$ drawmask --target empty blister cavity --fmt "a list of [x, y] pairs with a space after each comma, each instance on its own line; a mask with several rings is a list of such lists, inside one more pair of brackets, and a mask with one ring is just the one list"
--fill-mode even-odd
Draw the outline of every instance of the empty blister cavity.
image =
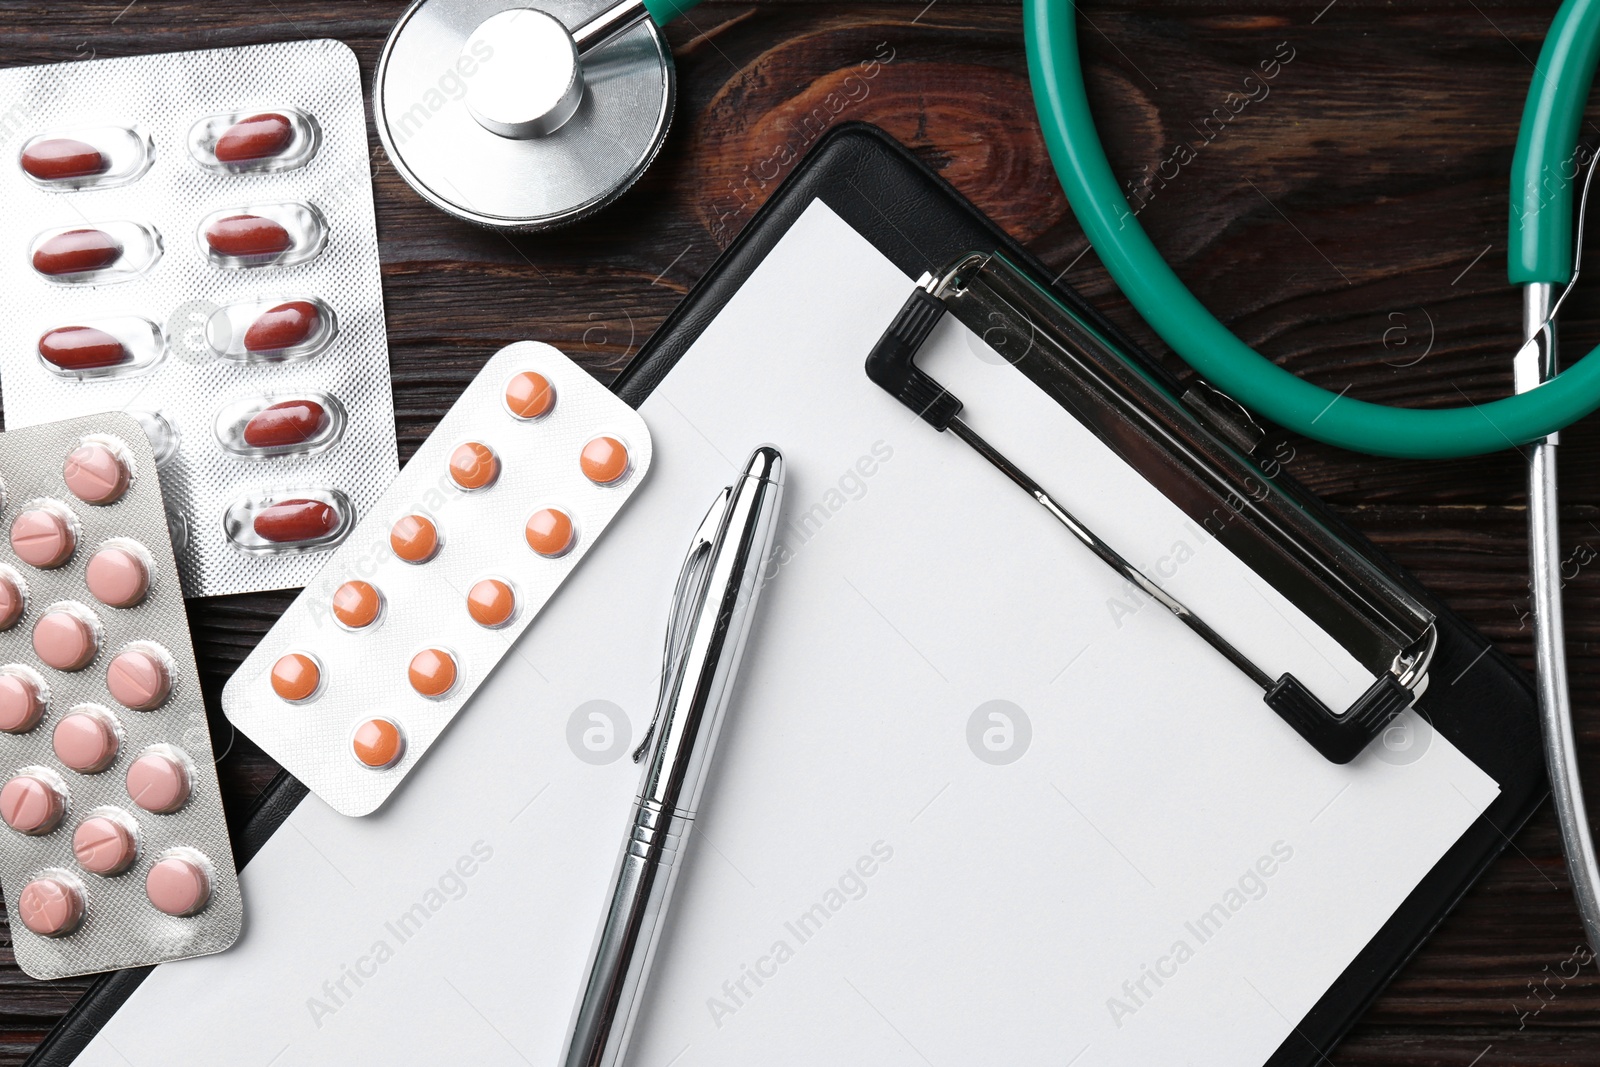
[[45, 330], [39, 337], [36, 350], [41, 365], [52, 374], [66, 379], [92, 379], [133, 376], [152, 369], [159, 364], [166, 352], [165, 336], [158, 324], [137, 316], [119, 316], [64, 324]]
[[308, 261], [321, 252], [328, 239], [327, 225], [321, 213], [309, 203], [292, 201], [246, 205], [213, 211], [202, 219], [196, 232], [201, 253], [216, 266], [233, 269], [242, 269], [294, 265]]
[[331, 345], [338, 332], [337, 318], [329, 306], [317, 298], [302, 296], [273, 296], [222, 306], [207, 319], [205, 330], [207, 346], [218, 356], [243, 362], [271, 362], [307, 359], [322, 353]]
[[250, 493], [239, 498], [228, 508], [223, 518], [224, 531], [230, 543], [242, 552], [261, 554], [329, 549], [343, 540], [354, 522], [353, 508], [346, 494], [334, 489], [299, 489]]
[[233, 402], [218, 413], [215, 425], [216, 436], [223, 449], [234, 455], [250, 458], [263, 458], [291, 455], [311, 455], [336, 445], [341, 438], [346, 424], [345, 409], [331, 394], [317, 392], [279, 396], [256, 396]]
[[157, 467], [165, 466], [178, 454], [180, 436], [176, 428], [168, 418], [160, 412], [148, 410], [130, 410], [129, 414], [138, 421], [151, 445], [154, 461]]
[[159, 233], [152, 227], [134, 221], [119, 220], [60, 227], [40, 232], [29, 247], [30, 261], [37, 275], [52, 283], [66, 285], [98, 285], [130, 280], [151, 268], [160, 258], [163, 246]]
[[92, 126], [45, 131], [25, 141], [18, 156], [18, 166], [33, 183], [44, 189], [66, 191], [90, 188], [106, 188], [130, 183], [143, 176], [153, 162], [154, 154], [150, 136], [135, 126]]
[[188, 133], [188, 148], [191, 156], [203, 169], [222, 174], [282, 172], [305, 165], [315, 155], [321, 139], [320, 128], [310, 114], [292, 106], [240, 110], [208, 116], [195, 123]]

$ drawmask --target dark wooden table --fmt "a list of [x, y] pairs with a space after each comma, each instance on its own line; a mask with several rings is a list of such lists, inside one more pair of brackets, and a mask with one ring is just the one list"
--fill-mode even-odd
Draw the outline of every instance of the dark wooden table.
[[[1507, 176], [1522, 103], [1554, 2], [1239, 0], [1227, 5], [1169, 0], [1095, 0], [1081, 14], [1091, 87], [1112, 160], [1146, 203], [1140, 218], [1198, 295], [1247, 341], [1319, 384], [1363, 398], [1420, 406], [1492, 399], [1509, 391], [1520, 299], [1504, 278]], [[680, 75], [679, 115], [665, 154], [636, 189], [601, 216], [550, 238], [508, 238], [459, 224], [424, 204], [391, 169], [371, 135], [401, 455], [404, 462], [486, 358], [503, 344], [526, 337], [555, 343], [610, 380], [773, 188], [750, 169], [781, 145], [813, 141], [822, 121], [868, 120], [890, 131], [1157, 352], [1165, 351], [1110, 284], [1056, 187], [1032, 116], [1017, 4], [977, 1], [709, 3], [671, 29]], [[1600, 1064], [1600, 971], [1570, 977], [1581, 942], [1553, 817], [1546, 809], [1523, 832], [1330, 1059], [1342, 1065]], [[1531, 670], [1525, 577], [1525, 469], [1516, 454], [1433, 464], [1369, 459], [1295, 439], [1289, 468]], [[29, 64], [327, 36], [350, 43], [368, 80], [402, 1], [92, 2], [0, 5], [6, 64]], [[1566, 595], [1573, 685], [1585, 753], [1600, 791], [1600, 673], [1589, 645], [1600, 638], [1600, 427], [1594, 418], [1563, 436], [1563, 537], [1573, 555]], [[290, 599], [275, 593], [191, 602], [190, 611], [232, 815], [243, 813], [277, 768], [216, 712], [222, 683]], [[0, 1063], [19, 1063], [88, 981], [33, 982], [14, 968], [8, 938], [0, 943]], [[816, 109], [845, 71], [886, 47], [893, 55], [866, 95], [835, 115]], [[1600, 297], [1576, 293], [1564, 320], [1570, 353], [1600, 342]], [[1202, 146], [1178, 168], [1169, 162], [1180, 142]], [[1260, 63], [1277, 59], [1277, 76], [1263, 82]]]

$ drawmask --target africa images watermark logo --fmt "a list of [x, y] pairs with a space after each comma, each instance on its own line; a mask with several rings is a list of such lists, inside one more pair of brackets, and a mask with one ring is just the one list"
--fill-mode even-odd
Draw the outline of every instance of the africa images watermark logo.
[[781, 968], [795, 957], [799, 949], [817, 937], [829, 922], [852, 902], [861, 900], [868, 894], [869, 882], [895, 854], [892, 846], [882, 839], [874, 842], [811, 903], [782, 924], [783, 934], [772, 942], [765, 953], [755, 958], [753, 964], [741, 963], [735, 976], [723, 982], [719, 992], [705, 999], [713, 1024], [719, 1029], [750, 1002], [769, 982], [777, 978]]
[[306, 998], [306, 1005], [315, 1028], [321, 1029], [327, 1020], [344, 1008], [366, 983], [379, 975], [381, 968], [395, 957], [400, 948], [417, 936], [431, 919], [451, 903], [462, 900], [469, 890], [469, 881], [494, 857], [494, 851], [488, 842], [480, 839], [472, 843], [467, 851], [437, 877], [410, 906], [383, 924], [382, 931], [366, 952], [351, 963], [341, 964], [338, 974], [323, 983], [318, 993]]
[[1227, 924], [1253, 902], [1260, 901], [1268, 894], [1269, 880], [1296, 855], [1293, 847], [1283, 840], [1275, 842], [1221, 894], [1216, 901], [1183, 924], [1184, 935], [1177, 938], [1153, 963], [1141, 963], [1138, 974], [1122, 983], [1120, 990], [1107, 998], [1106, 1005], [1115, 1026], [1120, 1030], [1127, 1018], [1136, 1014], [1152, 1000], [1168, 982], [1177, 978], [1183, 965], [1193, 959], [1199, 950], [1222, 934]]
[[627, 752], [631, 738], [631, 723], [622, 708], [611, 701], [596, 699], [580, 704], [569, 716], [566, 728], [566, 738], [570, 750], [583, 762], [598, 766], [613, 763]]
[[966, 726], [966, 737], [969, 748], [978, 759], [988, 764], [999, 766], [1011, 764], [1022, 758], [1030, 746], [1033, 734], [1031, 721], [1025, 711], [1016, 703], [996, 699], [980, 704], [969, 716]]

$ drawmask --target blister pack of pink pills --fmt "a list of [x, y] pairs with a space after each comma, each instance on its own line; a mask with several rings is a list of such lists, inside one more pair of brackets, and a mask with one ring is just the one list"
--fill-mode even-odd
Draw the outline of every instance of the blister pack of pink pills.
[[549, 344], [519, 341], [494, 355], [370, 512], [228, 681], [222, 707], [231, 721], [333, 808], [346, 815], [368, 815], [386, 800], [585, 556], [643, 480], [653, 458], [650, 436], [640, 415]]
[[186, 593], [202, 596], [304, 585], [398, 469], [364, 108], [357, 59], [337, 40], [308, 40], [289, 43], [0, 69], [0, 181], [0, 366], [9, 428], [111, 409], [132, 413], [150, 436], [175, 522], [174, 543]]
[[123, 413], [106, 413], [0, 433], [0, 518], [7, 533], [0, 550], [0, 868], [17, 962], [28, 975], [47, 979], [180, 959], [221, 951], [234, 943], [241, 929], [242, 904], [215, 771], [213, 751], [152, 449], [138, 421]]

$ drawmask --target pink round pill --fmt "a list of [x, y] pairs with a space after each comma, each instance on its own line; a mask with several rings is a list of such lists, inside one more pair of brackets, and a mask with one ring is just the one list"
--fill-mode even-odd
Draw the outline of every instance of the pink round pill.
[[189, 798], [191, 785], [188, 771], [181, 760], [171, 755], [159, 751], [145, 753], [131, 764], [126, 775], [127, 790], [133, 801], [141, 808], [159, 814], [169, 814], [182, 808]]
[[78, 864], [87, 871], [104, 876], [119, 874], [128, 869], [137, 857], [137, 844], [132, 830], [120, 819], [105, 815], [89, 817], [78, 826], [73, 835], [73, 851]]
[[108, 445], [97, 442], [89, 442], [73, 450], [68, 456], [63, 469], [64, 480], [69, 490], [79, 499], [92, 505], [110, 505], [123, 497], [131, 482], [131, 473], [126, 462]]
[[50, 833], [59, 823], [65, 811], [65, 799], [54, 783], [39, 775], [20, 774], [8, 780], [0, 792], [0, 818], [18, 832], [31, 836], [38, 836]]
[[79, 888], [62, 877], [41, 877], [29, 882], [19, 894], [18, 908], [23, 925], [38, 936], [59, 937], [72, 933], [81, 922], [84, 910], [83, 896]]
[[41, 720], [46, 710], [46, 702], [38, 684], [32, 678], [20, 673], [0, 673], [0, 731], [17, 734], [25, 733], [35, 728]]
[[61, 671], [77, 671], [88, 665], [95, 657], [98, 651], [99, 636], [96, 627], [79, 612], [61, 608], [43, 614], [34, 626], [32, 640], [35, 653], [46, 665]]
[[174, 855], [161, 860], [152, 866], [146, 877], [146, 891], [151, 904], [166, 914], [179, 917], [191, 916], [204, 909], [209, 900], [211, 888], [208, 874], [202, 862], [182, 855]]
[[19, 621], [25, 609], [26, 599], [20, 580], [12, 574], [0, 572], [0, 631], [9, 630]]
[[141, 711], [154, 710], [166, 702], [171, 692], [171, 674], [165, 657], [152, 647], [131, 647], [121, 652], [113, 658], [108, 666], [106, 684], [113, 698], [126, 707]]
[[85, 580], [90, 593], [107, 606], [119, 608], [130, 608], [142, 602], [149, 590], [150, 580], [149, 568], [139, 554], [130, 548], [114, 546], [102, 547], [90, 560], [86, 570]]
[[57, 568], [71, 559], [76, 547], [76, 531], [68, 516], [53, 508], [35, 507], [23, 511], [13, 520], [10, 530], [10, 544], [16, 555], [26, 563], [42, 569]]
[[58, 759], [71, 770], [85, 774], [97, 773], [106, 769], [116, 758], [120, 745], [120, 740], [114, 720], [104, 711], [90, 706], [79, 706], [57, 723], [52, 736], [53, 749]]

